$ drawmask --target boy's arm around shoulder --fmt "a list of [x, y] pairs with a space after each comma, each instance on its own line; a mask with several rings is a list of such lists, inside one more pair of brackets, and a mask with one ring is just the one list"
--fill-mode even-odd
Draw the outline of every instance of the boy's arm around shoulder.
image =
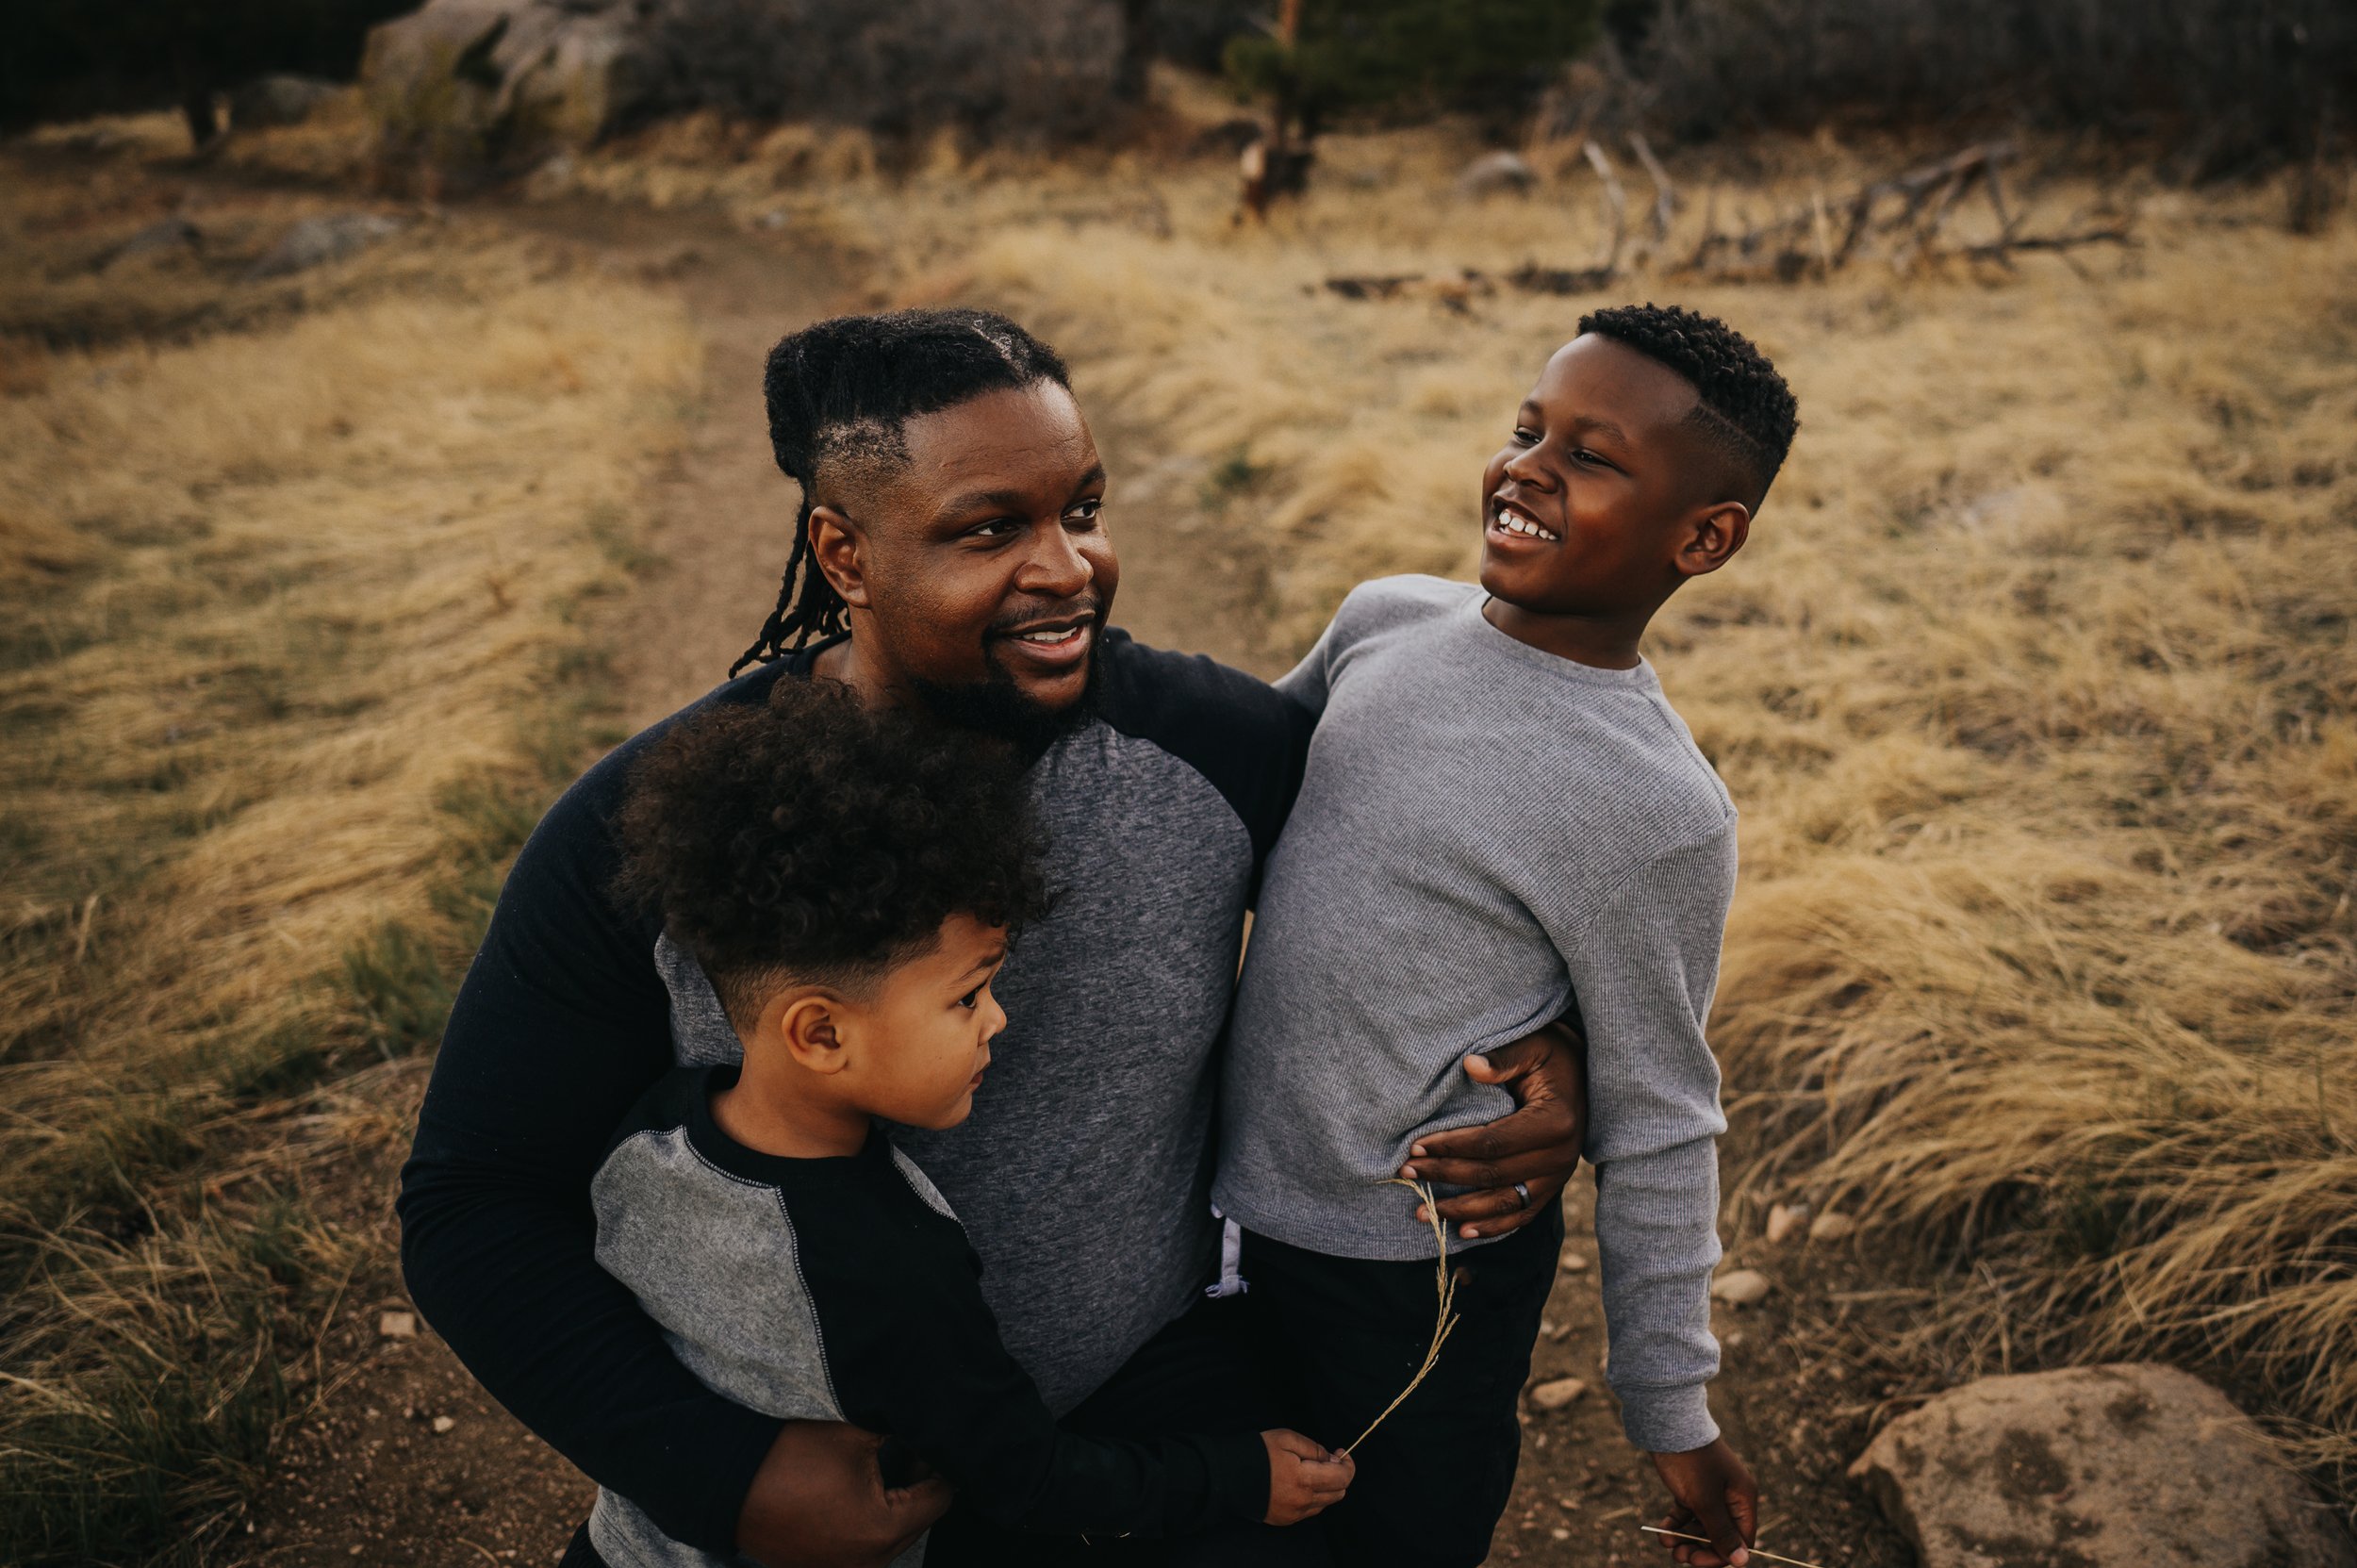
[[1596, 1169], [1596, 1232], [1611, 1355], [1607, 1377], [1622, 1401], [1624, 1429], [1635, 1445], [1652, 1452], [1682, 1452], [1707, 1445], [1718, 1434], [1706, 1405], [1706, 1385], [1718, 1369], [1718, 1346], [1709, 1330], [1708, 1283], [1719, 1258], [1717, 1138], [1724, 1130], [1717, 1065], [1704, 1034], [1736, 872], [1735, 829], [1731, 819], [1720, 832], [1656, 856], [1627, 876], [1564, 947], [1589, 1042], [1590, 1158]]
[[779, 1423], [715, 1395], [679, 1363], [628, 1290], [597, 1265], [588, 1184], [617, 1125], [640, 1093], [670, 1066], [667, 994], [651, 962], [651, 933], [616, 909], [605, 889], [616, 853], [605, 827], [624, 763], [618, 755], [591, 771], [552, 808], [520, 853], [454, 1005], [425, 1098], [398, 1203], [405, 1279], [420, 1310], [493, 1396], [595, 1479], [633, 1498], [674, 1538], [712, 1550], [731, 1550], [745, 1493], [779, 1431]]
[[952, 1221], [943, 1220], [882, 1279], [865, 1270], [853, 1284], [816, 1239], [804, 1253], [843, 1407], [856, 1420], [869, 1417], [938, 1472], [973, 1506], [1002, 1527], [1063, 1534], [1179, 1535], [1233, 1520], [1259, 1520], [1269, 1507], [1269, 1461], [1261, 1434], [1180, 1435], [1134, 1442], [1087, 1437], [1062, 1430], [1029, 1376], [1006, 1349], [980, 1286], [980, 1263]]

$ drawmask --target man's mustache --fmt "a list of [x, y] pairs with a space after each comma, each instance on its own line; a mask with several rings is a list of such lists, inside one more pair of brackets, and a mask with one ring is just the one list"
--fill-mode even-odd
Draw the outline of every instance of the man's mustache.
[[1100, 618], [1103, 605], [1102, 596], [1093, 592], [1074, 599], [1031, 608], [1016, 614], [1001, 616], [989, 624], [986, 634], [995, 636], [1017, 634], [1037, 627], [1043, 623], [1081, 618], [1094, 621]]

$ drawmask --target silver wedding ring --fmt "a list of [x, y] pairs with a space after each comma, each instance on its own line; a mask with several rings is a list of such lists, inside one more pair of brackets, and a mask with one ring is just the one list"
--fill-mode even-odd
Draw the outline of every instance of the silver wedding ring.
[[1512, 1188], [1518, 1198], [1520, 1206], [1525, 1210], [1530, 1206], [1531, 1197], [1528, 1187], [1522, 1181], [1512, 1182]]

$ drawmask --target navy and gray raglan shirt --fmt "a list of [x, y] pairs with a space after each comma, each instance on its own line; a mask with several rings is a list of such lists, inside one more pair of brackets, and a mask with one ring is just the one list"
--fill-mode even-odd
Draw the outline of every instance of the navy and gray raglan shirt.
[[[1112, 630], [1102, 643], [1095, 713], [1045, 753], [1030, 773], [1059, 904], [1018, 943], [993, 986], [1012, 1020], [966, 1124], [901, 1140], [962, 1220], [984, 1265], [981, 1287], [1011, 1353], [1059, 1413], [1078, 1404], [1182, 1310], [1207, 1276], [1215, 1243], [1207, 1200], [1214, 1071], [1259, 867], [1280, 830], [1300, 776], [1309, 716], [1262, 683], [1205, 659], [1149, 650]], [[684, 1366], [628, 1288], [598, 1265], [589, 1188], [615, 1128], [637, 1098], [677, 1064], [725, 1060], [734, 1045], [708, 984], [686, 955], [663, 949], [656, 921], [618, 907], [608, 891], [619, 856], [611, 830], [632, 764], [668, 721], [619, 746], [566, 792], [521, 850], [455, 1004], [432, 1076], [399, 1200], [405, 1278], [416, 1303], [487, 1391], [602, 1486], [633, 1499], [669, 1538], [710, 1551], [730, 1551], [739, 1507], [782, 1420], [716, 1393]], [[732, 680], [703, 703], [761, 703], [776, 679], [807, 677], [816, 648]]]
[[[1257, 1430], [1123, 1442], [1062, 1431], [1030, 1378], [1006, 1349], [980, 1286], [981, 1265], [946, 1198], [881, 1129], [855, 1156], [785, 1159], [749, 1148], [729, 1136], [712, 1114], [712, 1097], [735, 1082], [735, 1066], [683, 1067], [659, 1080], [625, 1119], [591, 1183], [599, 1263], [630, 1287], [683, 1363], [710, 1388], [777, 1418], [845, 1421], [891, 1437], [903, 1452], [932, 1466], [994, 1523], [1046, 1533], [1173, 1536], [1263, 1516], [1270, 1493], [1267, 1453]], [[593, 1545], [614, 1568], [725, 1568], [732, 1559], [675, 1543], [622, 1494], [602, 1490], [588, 1524]], [[921, 1568], [923, 1543], [905, 1553], [898, 1568]]]

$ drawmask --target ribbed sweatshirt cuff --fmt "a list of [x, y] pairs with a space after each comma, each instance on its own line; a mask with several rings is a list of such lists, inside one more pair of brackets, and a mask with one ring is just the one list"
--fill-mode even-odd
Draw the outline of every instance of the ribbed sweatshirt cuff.
[[1634, 1446], [1649, 1453], [1681, 1453], [1703, 1447], [1716, 1440], [1720, 1431], [1708, 1410], [1706, 1383], [1684, 1385], [1615, 1388], [1622, 1404], [1624, 1432]]
[[665, 1534], [700, 1550], [724, 1556], [735, 1554], [737, 1524], [756, 1475], [784, 1425], [780, 1419], [717, 1398], [703, 1426], [668, 1456], [677, 1488], [661, 1511], [642, 1502], [639, 1506]]
[[1270, 1500], [1271, 1474], [1265, 1443], [1258, 1432], [1248, 1434], [1226, 1435], [1208, 1441], [1206, 1458], [1214, 1478], [1215, 1497], [1227, 1516], [1240, 1522], [1259, 1522], [1266, 1517]]

